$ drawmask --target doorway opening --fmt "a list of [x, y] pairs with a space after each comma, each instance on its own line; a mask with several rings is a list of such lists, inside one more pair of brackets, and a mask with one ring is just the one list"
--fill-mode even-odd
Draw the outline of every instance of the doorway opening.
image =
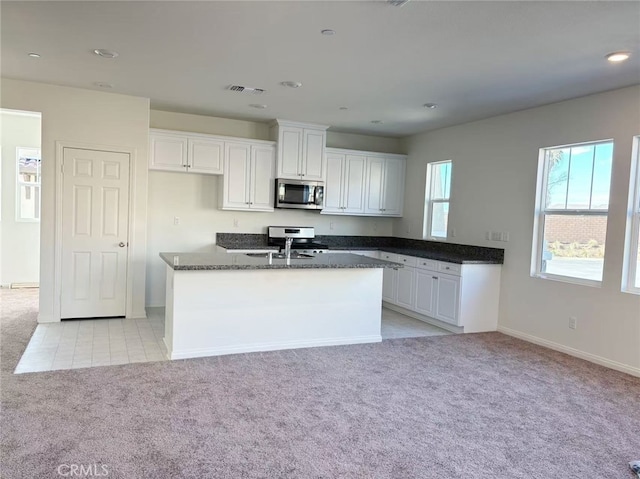
[[0, 281], [0, 288], [38, 288], [40, 280], [40, 227], [41, 185], [41, 113], [36, 112], [0, 109]]

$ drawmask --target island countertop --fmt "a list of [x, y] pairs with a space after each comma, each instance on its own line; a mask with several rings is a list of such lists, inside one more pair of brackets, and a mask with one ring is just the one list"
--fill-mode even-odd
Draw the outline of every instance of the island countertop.
[[159, 255], [174, 271], [225, 270], [248, 270], [271, 269], [321, 269], [370, 268], [400, 268], [404, 265], [353, 254], [334, 254], [328, 253], [318, 254], [312, 258], [296, 259], [292, 258], [288, 264], [286, 259], [272, 259], [270, 264], [268, 257], [255, 257], [240, 253], [180, 253], [163, 252]]

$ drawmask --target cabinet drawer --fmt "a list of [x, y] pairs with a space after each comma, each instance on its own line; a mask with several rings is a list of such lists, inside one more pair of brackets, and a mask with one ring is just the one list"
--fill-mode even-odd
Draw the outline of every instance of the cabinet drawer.
[[456, 275], [460, 275], [462, 266], [463, 265], [451, 263], [438, 262], [438, 271], [442, 272]]
[[397, 254], [382, 252], [380, 254], [380, 259], [387, 261], [396, 262], [398, 262], [398, 256]]
[[419, 258], [417, 260], [417, 268], [422, 269], [434, 271], [438, 271], [438, 262], [434, 260], [431, 260]]
[[397, 257], [397, 262], [401, 264], [403, 264], [407, 266], [413, 267], [417, 266], [418, 258], [411, 256], [402, 255], [398, 254]]

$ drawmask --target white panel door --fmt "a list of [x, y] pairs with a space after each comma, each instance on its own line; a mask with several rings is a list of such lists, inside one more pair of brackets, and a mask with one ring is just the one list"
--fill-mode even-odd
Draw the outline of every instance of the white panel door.
[[393, 159], [389, 158], [385, 160], [383, 190], [382, 215], [389, 215], [400, 216], [403, 210], [404, 182], [404, 176], [405, 160]]
[[367, 191], [365, 205], [365, 213], [374, 214], [378, 215], [382, 214], [382, 192], [384, 176], [384, 165], [385, 161], [381, 158], [369, 157], [367, 160], [366, 187]]
[[435, 306], [437, 298], [437, 278], [436, 273], [426, 270], [416, 269], [415, 281], [416, 285], [416, 292], [414, 306], [415, 311], [431, 317], [435, 317]]
[[187, 158], [187, 148], [188, 142], [186, 137], [155, 133], [150, 133], [149, 168], [153, 170], [175, 171], [186, 172]]
[[344, 170], [344, 201], [343, 199], [344, 212], [351, 213], [363, 213], [365, 209], [365, 184], [366, 162], [366, 157], [355, 155], [347, 155]]
[[248, 209], [250, 200], [250, 182], [251, 146], [247, 144], [237, 143], [226, 143], [225, 146], [224, 174], [223, 178], [224, 184], [223, 207], [227, 208], [242, 209]]
[[415, 288], [414, 275], [415, 271], [414, 268], [409, 267], [399, 268], [397, 272], [396, 291], [396, 303], [400, 306], [409, 309], [413, 308]]
[[383, 280], [382, 299], [393, 304], [397, 303], [396, 302], [396, 294], [397, 270], [390, 268], [384, 268], [383, 273]]
[[460, 277], [437, 273], [438, 288], [435, 318], [455, 325], [459, 325], [458, 311], [459, 307]]
[[324, 181], [324, 150], [326, 138], [326, 133], [323, 131], [304, 129], [303, 136], [303, 150], [302, 175], [303, 179], [308, 180]]
[[130, 154], [92, 150], [65, 148], [63, 152], [61, 300], [61, 318], [75, 318], [125, 316], [126, 310], [128, 228]]
[[223, 164], [224, 142], [220, 140], [206, 139], [201, 139], [189, 139], [188, 146], [188, 172], [207, 174], [223, 174]]
[[301, 164], [303, 149], [303, 129], [295, 127], [281, 127], [279, 132], [278, 157], [278, 171], [277, 178], [300, 179], [301, 171]]
[[250, 209], [254, 210], [269, 211], [274, 211], [275, 180], [274, 176], [275, 164], [275, 151], [274, 147], [268, 146], [251, 146], [252, 155], [251, 162], [251, 168]]
[[345, 155], [341, 154], [333, 154], [331, 153], [326, 155], [326, 167], [327, 169], [324, 196], [324, 203], [322, 213], [343, 213], [343, 172]]

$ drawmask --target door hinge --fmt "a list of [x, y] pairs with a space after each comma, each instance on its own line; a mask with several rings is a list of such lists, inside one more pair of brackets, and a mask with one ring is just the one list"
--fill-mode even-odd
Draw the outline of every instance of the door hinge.
[[64, 165], [65, 167], [64, 161], [62, 161], [61, 166], [61, 173], [64, 174]]

